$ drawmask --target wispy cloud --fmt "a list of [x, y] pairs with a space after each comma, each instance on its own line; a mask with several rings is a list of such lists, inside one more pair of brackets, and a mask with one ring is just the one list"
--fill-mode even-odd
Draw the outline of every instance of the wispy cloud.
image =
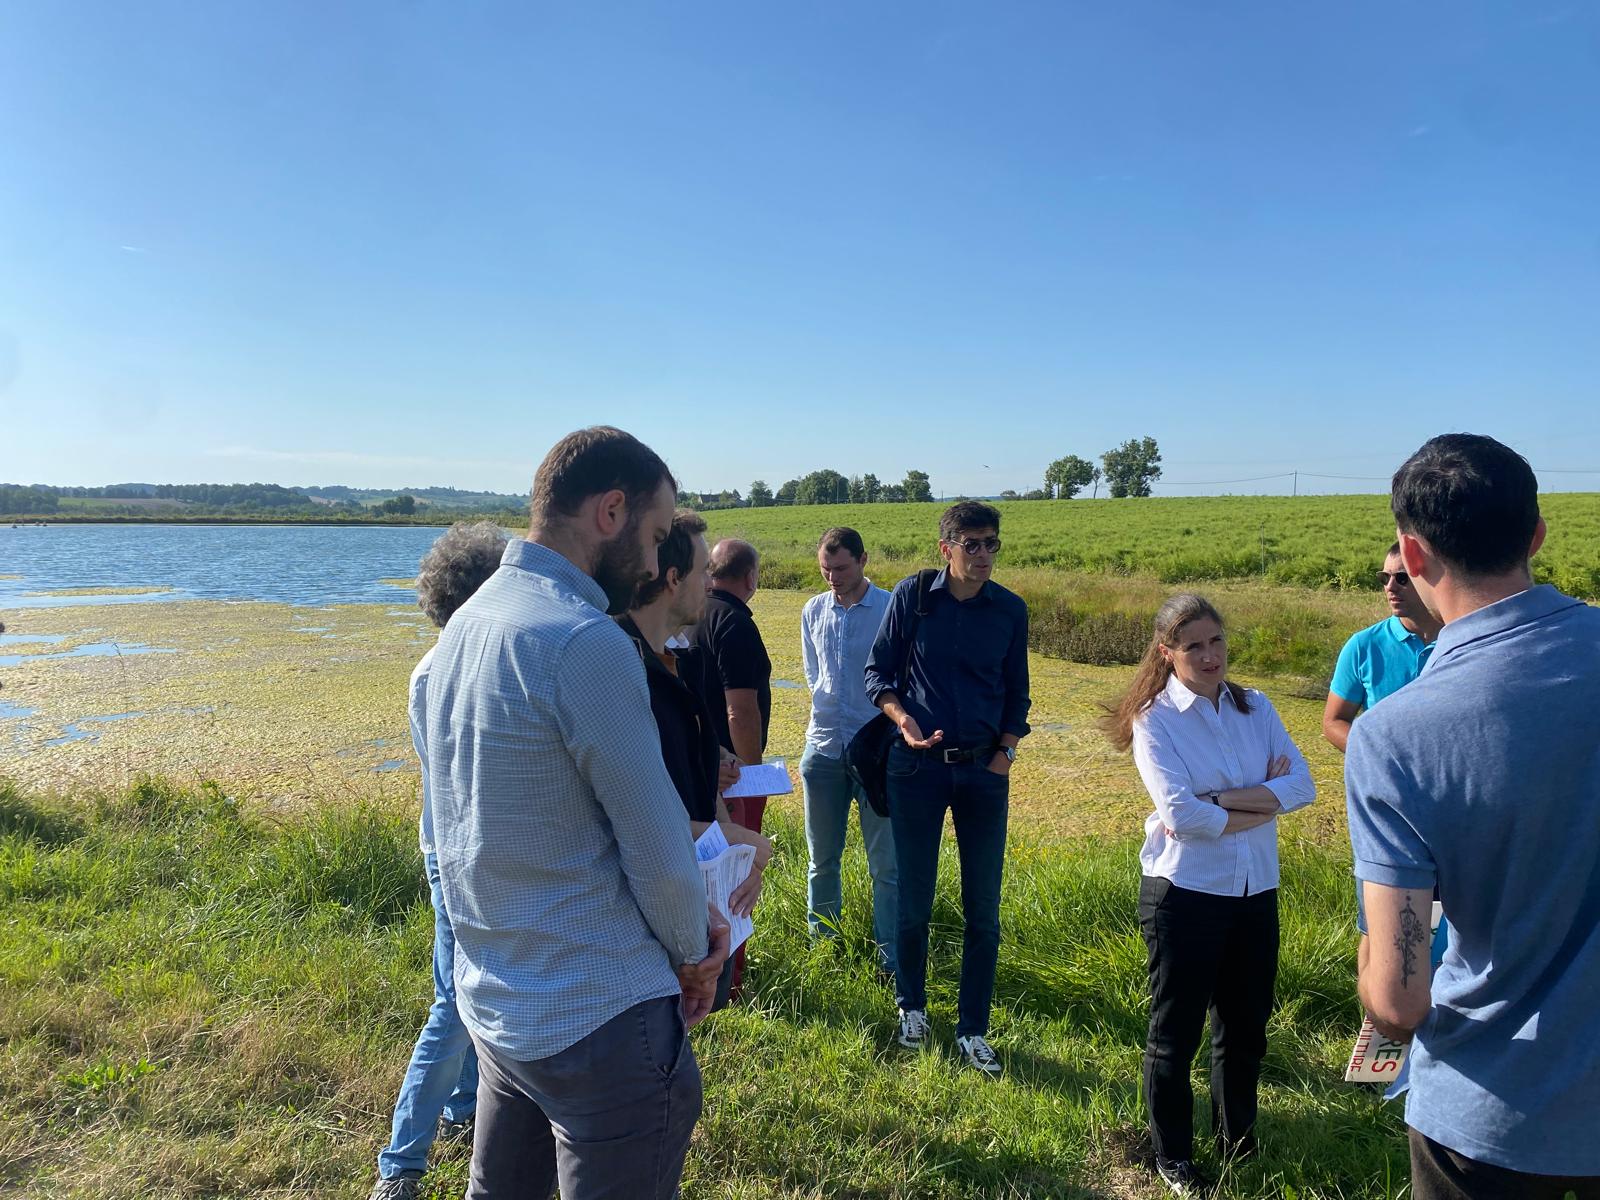
[[1411, 129], [1406, 136], [1409, 138], [1417, 138], [1427, 136], [1431, 131], [1431, 127], [1427, 124], [1419, 124]]
[[147, 248], [140, 246], [124, 244], [119, 247], [121, 251], [136, 254], [145, 254], [149, 253]]

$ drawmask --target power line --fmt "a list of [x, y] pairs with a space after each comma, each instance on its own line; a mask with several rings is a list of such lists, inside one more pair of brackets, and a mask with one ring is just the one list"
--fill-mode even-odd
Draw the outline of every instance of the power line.
[[1291, 477], [1295, 472], [1284, 472], [1276, 474], [1237, 479], [1202, 481], [1176, 481], [1154, 480], [1150, 482], [1156, 486], [1213, 486], [1226, 484], [1264, 481]]

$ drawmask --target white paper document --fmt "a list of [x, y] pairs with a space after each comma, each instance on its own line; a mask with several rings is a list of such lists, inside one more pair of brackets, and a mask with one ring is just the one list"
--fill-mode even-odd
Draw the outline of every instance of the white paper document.
[[756, 848], [746, 845], [730, 846], [719, 825], [713, 822], [695, 843], [696, 854], [708, 901], [727, 919], [730, 927], [730, 954], [746, 941], [753, 932], [753, 922], [750, 916], [739, 917], [730, 913], [729, 896], [750, 875]]
[[760, 797], [793, 793], [793, 788], [784, 760], [779, 760], [741, 767], [738, 781], [722, 793], [725, 798]]

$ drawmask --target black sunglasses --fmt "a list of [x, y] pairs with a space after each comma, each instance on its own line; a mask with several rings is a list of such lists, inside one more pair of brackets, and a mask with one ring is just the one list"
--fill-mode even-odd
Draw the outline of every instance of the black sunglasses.
[[975, 554], [982, 550], [986, 550], [992, 553], [999, 552], [1002, 543], [998, 536], [993, 536], [983, 539], [972, 538], [962, 539], [944, 539], [947, 545], [959, 546], [968, 554]]
[[1408, 586], [1410, 581], [1408, 573], [1404, 571], [1390, 572], [1380, 570], [1377, 574], [1380, 587], [1386, 587], [1391, 581], [1400, 586]]

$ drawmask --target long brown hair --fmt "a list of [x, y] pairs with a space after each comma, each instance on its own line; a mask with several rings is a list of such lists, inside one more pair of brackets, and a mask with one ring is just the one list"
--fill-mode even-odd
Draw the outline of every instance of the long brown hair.
[[[1169, 598], [1158, 611], [1155, 618], [1153, 636], [1126, 691], [1101, 720], [1101, 727], [1118, 750], [1126, 751], [1131, 747], [1133, 726], [1138, 717], [1145, 712], [1165, 688], [1174, 669], [1161, 653], [1161, 647], [1176, 648], [1183, 627], [1196, 619], [1209, 618], [1223, 628], [1223, 620], [1213, 605], [1203, 597], [1193, 593], [1180, 593]], [[1231, 681], [1224, 680], [1223, 686], [1227, 689], [1240, 712], [1248, 713], [1250, 709], [1245, 690]]]

